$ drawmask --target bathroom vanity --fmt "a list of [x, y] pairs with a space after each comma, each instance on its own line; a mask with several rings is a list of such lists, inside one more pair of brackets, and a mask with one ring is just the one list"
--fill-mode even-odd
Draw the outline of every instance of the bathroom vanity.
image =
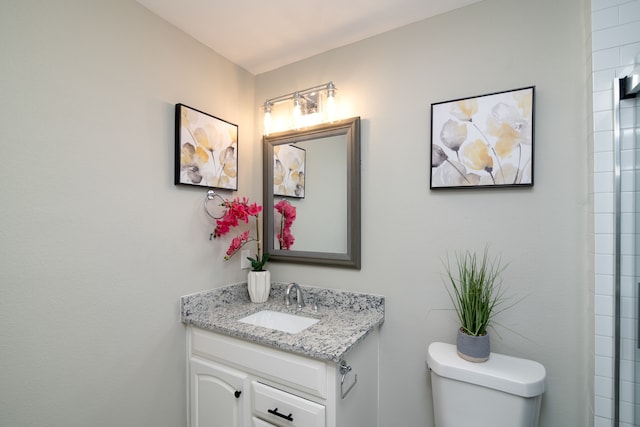
[[[380, 296], [306, 287], [302, 287], [307, 305], [302, 309], [284, 304], [284, 284], [273, 284], [269, 300], [264, 304], [251, 304], [245, 285], [240, 284], [182, 297], [182, 320], [187, 326], [189, 425], [193, 427], [224, 426], [261, 427], [274, 426], [335, 427], [377, 427], [378, 375], [378, 329], [384, 320], [384, 298]], [[241, 321], [256, 313], [267, 311], [279, 312], [317, 321], [299, 332], [293, 333]]]

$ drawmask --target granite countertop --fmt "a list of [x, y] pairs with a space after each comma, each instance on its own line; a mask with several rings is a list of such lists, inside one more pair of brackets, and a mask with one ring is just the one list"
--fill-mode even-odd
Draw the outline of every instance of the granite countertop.
[[[269, 299], [266, 303], [256, 304], [250, 301], [245, 282], [185, 296], [181, 297], [181, 318], [183, 323], [274, 348], [322, 360], [338, 363], [351, 349], [384, 321], [384, 306], [385, 300], [383, 296], [311, 287], [301, 286], [306, 306], [299, 310], [294, 299], [288, 308], [284, 302], [285, 283], [272, 283]], [[317, 323], [298, 333], [294, 334], [239, 322], [238, 319], [262, 310], [271, 310], [285, 312], [320, 319]], [[316, 312], [313, 308], [314, 300], [319, 308]]]

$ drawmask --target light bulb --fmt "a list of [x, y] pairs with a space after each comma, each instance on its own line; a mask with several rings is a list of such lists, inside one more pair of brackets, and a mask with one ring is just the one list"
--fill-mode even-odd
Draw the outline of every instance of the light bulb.
[[265, 135], [269, 135], [271, 127], [271, 113], [269, 112], [265, 112], [264, 117], [264, 133]]
[[269, 135], [271, 127], [271, 104], [267, 101], [266, 103], [265, 101], [264, 111], [265, 109], [264, 118], [264, 130], [263, 130], [265, 135]]
[[331, 81], [327, 85], [327, 119], [330, 123], [335, 121], [335, 90], [336, 90], [335, 86]]
[[295, 93], [294, 102], [294, 109], [293, 111], [295, 128], [298, 129], [300, 128], [300, 123], [302, 114], [301, 107], [300, 96], [298, 92]]
[[327, 117], [328, 121], [332, 123], [333, 122], [335, 121], [335, 97], [332, 96], [327, 98]]

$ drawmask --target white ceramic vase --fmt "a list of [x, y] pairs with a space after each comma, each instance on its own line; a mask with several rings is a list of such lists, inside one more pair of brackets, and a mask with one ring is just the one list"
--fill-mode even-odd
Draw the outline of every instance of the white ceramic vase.
[[252, 303], [263, 303], [267, 301], [270, 291], [270, 273], [267, 269], [262, 271], [250, 271], [248, 274], [248, 290]]

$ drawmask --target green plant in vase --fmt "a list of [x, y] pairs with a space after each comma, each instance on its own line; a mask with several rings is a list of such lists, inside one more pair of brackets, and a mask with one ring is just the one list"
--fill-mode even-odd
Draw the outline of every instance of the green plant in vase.
[[454, 270], [448, 258], [445, 266], [447, 281], [451, 287], [447, 289], [460, 323], [457, 338], [458, 354], [465, 359], [475, 362], [481, 362], [488, 359], [490, 352], [488, 328], [492, 323], [493, 316], [499, 312], [498, 307], [504, 302], [504, 295], [500, 274], [506, 269], [501, 264], [501, 257], [491, 258], [486, 247], [481, 257], [469, 251], [456, 254], [456, 265]]

